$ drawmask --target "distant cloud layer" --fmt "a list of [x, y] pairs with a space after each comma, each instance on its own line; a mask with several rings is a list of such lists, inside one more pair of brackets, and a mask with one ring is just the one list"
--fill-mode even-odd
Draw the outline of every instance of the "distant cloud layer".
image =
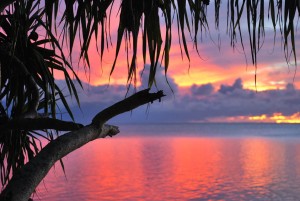
[[[179, 93], [181, 89], [176, 84], [172, 78], [168, 78], [169, 85], [165, 82], [166, 79], [163, 71], [158, 71], [157, 80], [157, 89], [163, 89], [167, 95], [161, 103], [155, 102], [147, 106], [141, 107], [129, 113], [123, 114], [110, 121], [117, 123], [143, 123], [166, 122], [193, 122], [210, 121], [216, 119], [221, 119], [232, 118], [242, 116], [255, 116], [266, 115], [271, 116], [275, 113], [281, 113], [287, 116], [300, 112], [300, 90], [296, 89], [293, 84], [287, 84], [286, 88], [282, 90], [271, 90], [258, 92], [243, 88], [243, 80], [238, 78], [230, 85], [221, 84], [218, 88], [209, 83], [201, 85], [194, 85], [188, 88], [187, 92], [183, 94]], [[80, 122], [89, 123], [96, 113], [120, 100], [124, 99], [127, 91], [127, 87], [122, 85], [100, 86], [92, 86], [84, 83], [85, 90], [80, 92], [81, 106], [81, 110], [75, 109], [76, 120]], [[135, 90], [147, 89], [147, 70], [145, 70], [142, 79], [142, 85]], [[132, 93], [132, 88], [128, 93]], [[153, 91], [157, 90], [154, 87]]]

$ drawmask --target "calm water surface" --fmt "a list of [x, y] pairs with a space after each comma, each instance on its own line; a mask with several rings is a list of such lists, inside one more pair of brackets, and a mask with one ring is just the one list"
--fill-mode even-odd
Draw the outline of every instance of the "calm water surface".
[[112, 200], [238, 200], [300, 200], [300, 125], [287, 126], [269, 125], [188, 125], [181, 125], [143, 125], [139, 126], [127, 125], [120, 126], [122, 133], [115, 137], [95, 141], [67, 156], [64, 160], [66, 175], [64, 175], [59, 164], [52, 169], [44, 181], [39, 186], [34, 200], [49, 201], [55, 201]]

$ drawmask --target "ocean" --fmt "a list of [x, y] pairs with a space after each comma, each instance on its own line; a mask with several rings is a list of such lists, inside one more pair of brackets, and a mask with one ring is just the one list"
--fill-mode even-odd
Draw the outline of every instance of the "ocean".
[[59, 163], [49, 172], [47, 176], [39, 186], [34, 196], [34, 200], [47, 201], [70, 201], [117, 200], [191, 200], [195, 201], [214, 200], [238, 201], [243, 200], [260, 200], [264, 201], [275, 200], [300, 200], [300, 124], [237, 124], [195, 123], [181, 124], [169, 124], [119, 125], [121, 132], [115, 137], [96, 140], [63, 158], [65, 175]]

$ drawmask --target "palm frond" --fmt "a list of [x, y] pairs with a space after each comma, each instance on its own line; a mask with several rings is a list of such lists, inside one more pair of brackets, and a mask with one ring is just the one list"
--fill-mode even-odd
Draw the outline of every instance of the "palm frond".
[[[81, 84], [78, 77], [64, 54], [63, 49], [52, 31], [48, 29], [44, 21], [44, 10], [39, 8], [40, 1], [27, 0], [25, 1], [18, 1], [13, 4], [0, 15], [0, 61], [1, 65], [0, 94], [1, 102], [0, 125], [5, 125], [5, 123], [11, 119], [16, 119], [26, 117], [32, 112], [36, 113], [41, 111], [55, 119], [58, 102], [61, 101], [64, 108], [73, 119], [69, 104], [65, 99], [66, 94], [73, 95], [79, 104], [79, 99], [74, 82]], [[20, 130], [16, 129], [0, 133], [0, 169], [2, 185], [5, 185], [17, 169], [22, 167], [27, 161], [34, 157], [37, 152], [41, 149], [39, 139], [42, 135], [47, 139], [53, 139], [51, 130], [42, 130], [38, 132], [30, 130]], [[63, 93], [56, 83], [54, 75], [55, 71], [61, 71], [65, 76], [65, 80], [69, 89]], [[48, 34], [44, 38], [38, 32], [38, 30]], [[75, 80], [71, 78], [73, 73]]]

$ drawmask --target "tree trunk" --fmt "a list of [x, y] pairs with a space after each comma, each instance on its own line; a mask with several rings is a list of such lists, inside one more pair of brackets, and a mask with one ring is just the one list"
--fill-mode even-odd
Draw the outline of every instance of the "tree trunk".
[[63, 135], [52, 141], [47, 145], [32, 159], [14, 175], [0, 195], [0, 201], [28, 201], [34, 190], [46, 175], [55, 162], [67, 155], [69, 153], [75, 150], [89, 142], [98, 138], [102, 138], [115, 135], [119, 132], [118, 127], [104, 124], [109, 119], [117, 115], [131, 110], [144, 104], [152, 102], [158, 99], [160, 100], [164, 95], [162, 91], [155, 93], [149, 93], [149, 89], [139, 92], [117, 103], [97, 114], [91, 124], [79, 129], [80, 130], [73, 131]]

